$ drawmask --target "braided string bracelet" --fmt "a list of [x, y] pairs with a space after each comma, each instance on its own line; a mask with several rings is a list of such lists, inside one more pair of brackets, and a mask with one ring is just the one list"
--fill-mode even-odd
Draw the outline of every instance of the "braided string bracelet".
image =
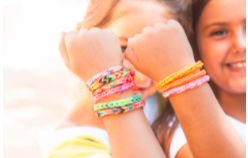
[[130, 76], [131, 76], [133, 79], [135, 74], [134, 71], [131, 71], [127, 68], [125, 67], [123, 68], [117, 72], [115, 72], [111, 74], [104, 76], [106, 77], [100, 78], [94, 82], [94, 83], [90, 85], [89, 89], [90, 91], [94, 91], [97, 90], [97, 89], [102, 87], [102, 86], [107, 84], [113, 81], [123, 78]]
[[163, 97], [167, 98], [168, 97], [172, 95], [180, 93], [185, 91], [188, 90], [192, 89], [201, 85], [204, 83], [209, 81], [210, 77], [207, 75], [206, 75], [201, 78], [193, 81], [182, 86], [174, 88], [164, 92], [163, 95]]
[[164, 92], [168, 90], [182, 85], [190, 82], [196, 79], [205, 75], [206, 75], [206, 71], [204, 70], [200, 71], [198, 68], [197, 71], [188, 75], [184, 77], [179, 79], [172, 82], [167, 85], [166, 85], [160, 89], [158, 89], [162, 92]]
[[94, 91], [92, 91], [92, 96], [96, 96], [98, 94], [103, 92], [104, 91], [111, 89], [115, 87], [120, 86], [129, 82], [134, 81], [134, 77], [130, 75], [124, 78], [121, 78], [117, 80], [112, 81], [109, 83], [99, 88]]
[[91, 84], [92, 84], [98, 80], [100, 78], [106, 77], [105, 76], [114, 73], [112, 72], [116, 72], [123, 68], [123, 66], [116, 66], [114, 67], [109, 68], [104, 71], [99, 73], [92, 77], [86, 82], [86, 86], [89, 88]]
[[156, 87], [158, 89], [160, 89], [167, 84], [177, 79], [187, 75], [188, 74], [194, 71], [194, 70], [198, 68], [199, 69], [201, 69], [203, 65], [204, 64], [200, 61], [196, 62], [198, 63], [192, 64], [191, 65], [184, 68], [168, 76], [157, 84]]
[[141, 100], [142, 98], [141, 94], [139, 94], [141, 93], [137, 94], [128, 98], [127, 98], [120, 100], [111, 102], [98, 104], [94, 105], [94, 111], [98, 111], [103, 109], [110, 108], [118, 107], [124, 105], [135, 103]]
[[131, 88], [135, 86], [135, 82], [134, 81], [130, 81], [132, 82], [129, 82], [123, 85], [116, 87], [113, 88], [103, 92], [95, 96], [92, 96], [93, 100], [94, 104], [95, 103], [102, 99], [115, 94], [118, 93], [122, 92]]
[[110, 108], [101, 110], [100, 111], [96, 111], [95, 114], [98, 118], [101, 117], [102, 117], [113, 114], [119, 114], [128, 112], [142, 107], [145, 105], [144, 101], [141, 101], [134, 103], [121, 106], [121, 107]]

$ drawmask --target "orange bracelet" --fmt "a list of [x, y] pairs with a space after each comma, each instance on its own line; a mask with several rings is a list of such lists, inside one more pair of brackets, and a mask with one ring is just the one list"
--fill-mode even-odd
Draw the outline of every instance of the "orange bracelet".
[[157, 84], [156, 87], [158, 89], [160, 89], [167, 84], [177, 79], [187, 75], [188, 74], [194, 71], [194, 70], [198, 68], [199, 69], [201, 69], [203, 65], [204, 64], [200, 61], [196, 62], [198, 63], [192, 64], [191, 65], [184, 68], [168, 76]]
[[184, 77], [174, 81], [175, 82], [169, 83], [171, 84], [166, 85], [160, 89], [158, 89], [162, 92], [164, 92], [170, 89], [183, 85], [192, 81], [198, 78], [198, 77], [202, 77], [202, 76], [206, 75], [206, 71], [204, 70], [200, 71], [199, 68], [197, 71], [190, 74]]

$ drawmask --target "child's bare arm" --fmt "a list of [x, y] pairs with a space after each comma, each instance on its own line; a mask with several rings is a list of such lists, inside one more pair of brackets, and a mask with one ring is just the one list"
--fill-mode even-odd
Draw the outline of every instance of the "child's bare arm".
[[[122, 65], [122, 55], [120, 47], [118, 38], [114, 34], [108, 30], [101, 30], [94, 28], [89, 31], [85, 29], [82, 29], [77, 32], [71, 32], [66, 35], [65, 40], [66, 48], [68, 54], [62, 54], [64, 61], [69, 69], [75, 74], [83, 80], [86, 81], [91, 77], [100, 72], [110, 67]], [[146, 119], [142, 110], [138, 109], [128, 113], [117, 115], [110, 116], [103, 118], [110, 140], [111, 147], [112, 149], [113, 157], [119, 158], [134, 157], [132, 158], [143, 157], [141, 158], [149, 157], [164, 158], [165, 156], [160, 146], [153, 133], [149, 124]], [[101, 102], [105, 102], [117, 100], [132, 96], [134, 95], [133, 90], [129, 90], [122, 93], [117, 94], [102, 100]]]
[[[208, 158], [211, 157], [228, 157], [232, 158], [241, 157], [245, 157], [245, 145], [236, 131], [227, 118], [217, 101], [209, 85], [205, 83], [204, 85], [188, 91], [168, 97], [170, 100], [180, 122], [186, 137], [191, 151], [194, 157]], [[177, 21], [169, 20], [167, 25], [162, 23], [156, 24], [154, 28], [150, 27], [143, 29], [142, 34], [137, 35], [132, 39], [132, 45], [130, 41], [126, 52], [126, 56], [135, 67], [141, 72], [157, 81], [162, 80], [170, 74], [179, 70], [195, 62], [191, 48], [183, 29]]]

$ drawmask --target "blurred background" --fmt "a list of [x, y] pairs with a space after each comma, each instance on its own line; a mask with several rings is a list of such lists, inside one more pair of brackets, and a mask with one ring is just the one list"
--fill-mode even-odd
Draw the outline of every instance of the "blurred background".
[[39, 150], [38, 143], [39, 138], [51, 130], [59, 121], [74, 101], [75, 90], [78, 80], [75, 76], [66, 69], [58, 51], [58, 47], [61, 31], [67, 31], [75, 29], [78, 22], [82, 20], [88, 5], [88, 0], [4, 0], [3, 3], [3, 90], [3, 130], [3, 158], [42, 158], [41, 154]]

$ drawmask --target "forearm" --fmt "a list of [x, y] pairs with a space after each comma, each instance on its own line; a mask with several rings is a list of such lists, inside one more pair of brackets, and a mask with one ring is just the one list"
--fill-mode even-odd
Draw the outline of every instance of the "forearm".
[[79, 98], [69, 110], [62, 119], [61, 121], [56, 128], [57, 129], [72, 127], [89, 126], [98, 128], [105, 129], [104, 124], [102, 120], [97, 118], [96, 117], [93, 110], [93, 102], [86, 93], [88, 92], [83, 91], [85, 92], [81, 94]]
[[[141, 108], [133, 111], [122, 114], [108, 116], [103, 118], [104, 123], [110, 139], [111, 148], [112, 152], [114, 158], [135, 158], [139, 157], [146, 158], [164, 158], [165, 156], [162, 149], [159, 144]], [[107, 99], [112, 101], [129, 97], [135, 95], [132, 89], [127, 91], [108, 98]]]
[[208, 84], [204, 84], [204, 85], [188, 91], [172, 96], [169, 98], [171, 102], [183, 129], [192, 153], [194, 157], [205, 157], [207, 158], [212, 157], [221, 157], [238, 158], [245, 157], [245, 146], [242, 140], [229, 121], [221, 108], [210, 87]]

